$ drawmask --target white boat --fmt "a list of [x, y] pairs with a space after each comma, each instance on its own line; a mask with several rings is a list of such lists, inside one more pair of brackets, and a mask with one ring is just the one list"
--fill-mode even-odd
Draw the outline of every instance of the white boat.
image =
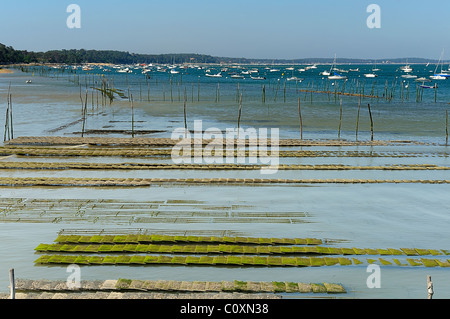
[[373, 73], [368, 73], [363, 75], [367, 78], [374, 78], [378, 76], [377, 74]]
[[419, 77], [421, 78], [418, 78], [414, 81], [419, 82], [431, 82], [431, 80], [427, 78], [423, 77]]
[[405, 65], [405, 66], [400, 67], [401, 70], [406, 73], [412, 72], [413, 70], [409, 65]]
[[359, 72], [360, 71], [359, 68], [355, 68], [357, 69], [349, 69], [350, 72]]
[[220, 72], [216, 74], [212, 74], [206, 73], [205, 76], [209, 77], [213, 77], [218, 78], [222, 77], [222, 75]]
[[251, 79], [256, 80], [264, 80], [267, 78], [259, 76], [256, 77], [250, 76]]
[[171, 69], [170, 72], [172, 74], [177, 74], [180, 72], [174, 69]]
[[442, 75], [436, 74], [432, 76], [429, 77], [433, 80], [446, 80], [447, 78], [447, 77]]
[[297, 76], [293, 76], [288, 78], [285, 80], [290, 81], [298, 81], [300, 82], [304, 79], [300, 78], [296, 77]]
[[121, 73], [130, 73], [133, 71], [128, 68], [123, 68], [125, 69], [120, 69], [116, 72]]
[[417, 75], [405, 74], [406, 75], [401, 75], [402, 78], [412, 79], [413, 78], [417, 78]]
[[244, 79], [245, 77], [243, 75], [239, 74], [234, 74], [230, 75], [230, 78], [239, 79]]
[[328, 71], [324, 71], [320, 73], [320, 75], [327, 76], [331, 75], [332, 74]]
[[281, 70], [277, 69], [273, 68], [274, 69], [270, 69], [269, 72], [278, 72]]
[[408, 62], [407, 60], [405, 66], [400, 67], [400, 70], [406, 73], [412, 72], [413, 70], [408, 63]]
[[347, 77], [345, 76], [343, 76], [335, 72], [333, 73], [335, 74], [328, 76], [328, 79], [333, 80], [338, 80], [347, 79]]
[[420, 85], [420, 87], [426, 89], [430, 89], [437, 88], [438, 87], [436, 83], [434, 86], [430, 86], [426, 85], [422, 84], [424, 85]]

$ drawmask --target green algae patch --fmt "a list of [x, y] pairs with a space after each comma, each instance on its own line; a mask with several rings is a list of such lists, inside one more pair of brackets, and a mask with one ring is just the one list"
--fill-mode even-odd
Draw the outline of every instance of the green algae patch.
[[367, 255], [378, 255], [378, 251], [376, 249], [366, 248], [365, 250]]
[[377, 249], [378, 253], [378, 254], [383, 255], [391, 255], [391, 252], [387, 249]]
[[129, 262], [131, 263], [129, 264], [145, 264], [145, 256], [141, 255], [135, 255], [131, 257]]
[[34, 263], [39, 264], [47, 264], [49, 259], [52, 256], [46, 255], [42, 255], [44, 256], [40, 256], [36, 261], [35, 259]]
[[249, 256], [242, 256], [241, 259], [242, 264], [245, 265], [253, 265], [253, 257]]
[[158, 262], [159, 256], [156, 256], [150, 255], [145, 257], [144, 262], [147, 264], [157, 264]]
[[116, 264], [130, 264], [131, 256], [123, 255], [116, 257]]
[[399, 266], [407, 266], [408, 264], [403, 263], [399, 260], [397, 259], [393, 259], [394, 263], [398, 265]]
[[224, 256], [217, 256], [213, 257], [213, 264], [220, 265], [226, 265], [227, 263], [227, 258]]
[[310, 257], [310, 266], [315, 267], [323, 266], [326, 265], [324, 259], [319, 257]]
[[450, 262], [448, 261], [444, 261], [437, 259], [435, 259], [435, 260], [440, 267], [450, 267]]
[[94, 264], [92, 265], [98, 264], [102, 264], [104, 258], [100, 256], [91, 256], [89, 259], [89, 264]]
[[274, 257], [270, 256], [268, 257], [267, 258], [267, 264], [270, 266], [283, 266], [282, 262], [282, 258], [280, 257]]
[[274, 292], [277, 293], [285, 292], [286, 288], [286, 286], [285, 282], [272, 281], [274, 282], [272, 282], [273, 286]]
[[379, 258], [379, 262], [380, 261], [382, 265], [392, 265], [392, 263], [382, 258]]
[[184, 256], [174, 256], [171, 261], [172, 264], [187, 264], [186, 261], [186, 257]]
[[246, 292], [248, 291], [247, 287], [247, 283], [248, 282], [244, 281], [235, 280], [234, 283], [234, 289], [232, 290], [239, 292]]
[[297, 266], [296, 259], [291, 257], [281, 257], [281, 262], [283, 266]]
[[435, 267], [440, 265], [433, 259], [430, 259], [422, 258], [420, 259], [424, 266], [425, 265], [427, 267]]
[[355, 251], [351, 248], [341, 248], [342, 254], [345, 255], [355, 255]]
[[196, 256], [186, 256], [185, 263], [189, 265], [194, 264], [198, 264], [200, 260], [200, 257]]
[[344, 258], [340, 257], [338, 258], [340, 265], [344, 266], [347, 265], [352, 265], [352, 261], [348, 258]]
[[323, 283], [326, 289], [326, 292], [331, 294], [336, 293], [346, 293], [346, 291], [344, 287], [342, 285], [334, 283]]
[[50, 245], [48, 244], [44, 244], [42, 243], [38, 245], [35, 249], [35, 251], [43, 252], [47, 251]]
[[268, 264], [268, 258], [264, 256], [254, 256], [253, 259], [253, 264], [259, 266], [267, 266]]
[[403, 252], [401, 250], [390, 248], [387, 249], [389, 250], [391, 255], [403, 255]]
[[103, 259], [102, 264], [107, 265], [112, 265], [116, 263], [116, 257], [112, 256], [105, 256]]
[[242, 265], [242, 261], [241, 256], [228, 256], [226, 257], [227, 261], [227, 264], [232, 265]]
[[294, 282], [286, 282], [285, 285], [285, 292], [288, 293], [297, 293], [299, 291], [298, 287], [298, 283]]
[[295, 257], [296, 262], [297, 266], [304, 267], [306, 267], [311, 266], [311, 262], [309, 258], [301, 257]]
[[408, 256], [414, 256], [418, 255], [417, 251], [415, 249], [405, 248], [401, 248], [401, 249], [404, 253], [405, 254]]
[[366, 254], [366, 250], [365, 249], [357, 248], [354, 247], [352, 248], [355, 254], [358, 255], [364, 255]]
[[313, 292], [316, 293], [327, 293], [327, 290], [325, 286], [323, 285], [325, 284], [319, 283], [311, 283], [311, 287]]
[[427, 255], [431, 255], [430, 251], [427, 249], [421, 249], [417, 248], [415, 249], [418, 255], [422, 256]]
[[354, 264], [356, 265], [363, 264], [363, 262], [355, 258], [352, 258], [353, 265]]
[[74, 262], [76, 264], [83, 264], [88, 265], [89, 263], [89, 258], [91, 257], [87, 256], [83, 256], [79, 255], [80, 256], [77, 256]]
[[339, 259], [334, 257], [324, 257], [325, 264], [328, 266], [331, 266], [339, 264]]
[[416, 260], [411, 258], [407, 258], [408, 263], [412, 266], [422, 266], [422, 263], [421, 263]]

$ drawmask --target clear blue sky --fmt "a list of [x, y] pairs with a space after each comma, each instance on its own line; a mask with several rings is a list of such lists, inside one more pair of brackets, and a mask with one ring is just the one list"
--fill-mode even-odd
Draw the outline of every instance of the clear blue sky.
[[[49, 0], [45, 1], [27, 0], [1, 1], [0, 43], [19, 49], [42, 51], [54, 49], [108, 49], [142, 53], [198, 53], [232, 57], [265, 58], [284, 58], [333, 57], [335, 53], [341, 58], [386, 58], [409, 57], [439, 58], [441, 51], [445, 48], [445, 59], [450, 59], [450, 0], [375, 0], [371, 1], [359, 0], [228, 0], [224, 1], [210, 0], [89, 0]], [[67, 14], [66, 9], [71, 2], [81, 7], [81, 29], [69, 29], [66, 25]], [[366, 11], [367, 6], [373, 3], [381, 7], [381, 29], [369, 29], [365, 23], [369, 15]]]

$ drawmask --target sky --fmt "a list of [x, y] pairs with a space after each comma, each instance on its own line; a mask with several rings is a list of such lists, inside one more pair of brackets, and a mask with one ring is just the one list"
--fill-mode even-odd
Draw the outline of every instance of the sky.
[[[410, 57], [438, 59], [444, 49], [444, 60], [450, 59], [450, 0], [444, 0], [307, 0], [228, 0], [224, 1], [214, 0], [74, 0], [19, 0], [9, 1], [1, 0], [0, 42], [19, 50], [40, 51], [67, 49], [119, 50], [134, 53], [160, 54], [165, 53], [191, 53], [208, 54], [212, 56], [278, 59], [315, 58], [348, 58], [383, 59]], [[68, 28], [67, 18], [73, 13], [66, 10], [71, 3], [80, 7], [80, 28]], [[379, 28], [369, 28], [367, 21], [375, 12], [366, 10], [371, 3], [379, 6], [379, 19], [370, 21], [379, 21]]]

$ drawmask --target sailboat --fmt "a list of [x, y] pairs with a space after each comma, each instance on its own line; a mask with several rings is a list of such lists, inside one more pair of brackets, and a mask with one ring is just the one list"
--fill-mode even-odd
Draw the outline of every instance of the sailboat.
[[332, 67], [330, 69], [330, 76], [329, 74], [328, 79], [332, 80], [336, 80], [347, 79], [347, 77], [345, 76], [343, 76], [336, 72], [333, 72], [333, 75], [331, 75], [331, 72], [334, 68], [335, 70], [336, 62], [336, 53], [335, 55]]
[[[446, 73], [442, 70], [443, 64], [442, 59], [444, 52], [444, 50], [443, 50], [440, 57], [438, 62], [436, 65], [435, 72], [434, 70], [434, 75], [430, 76], [431, 79], [436, 80], [444, 80], [448, 78], [446, 77], [450, 77], [450, 74]], [[440, 63], [441, 65], [441, 72], [439, 73], [437, 73], [437, 70], [439, 66]]]

